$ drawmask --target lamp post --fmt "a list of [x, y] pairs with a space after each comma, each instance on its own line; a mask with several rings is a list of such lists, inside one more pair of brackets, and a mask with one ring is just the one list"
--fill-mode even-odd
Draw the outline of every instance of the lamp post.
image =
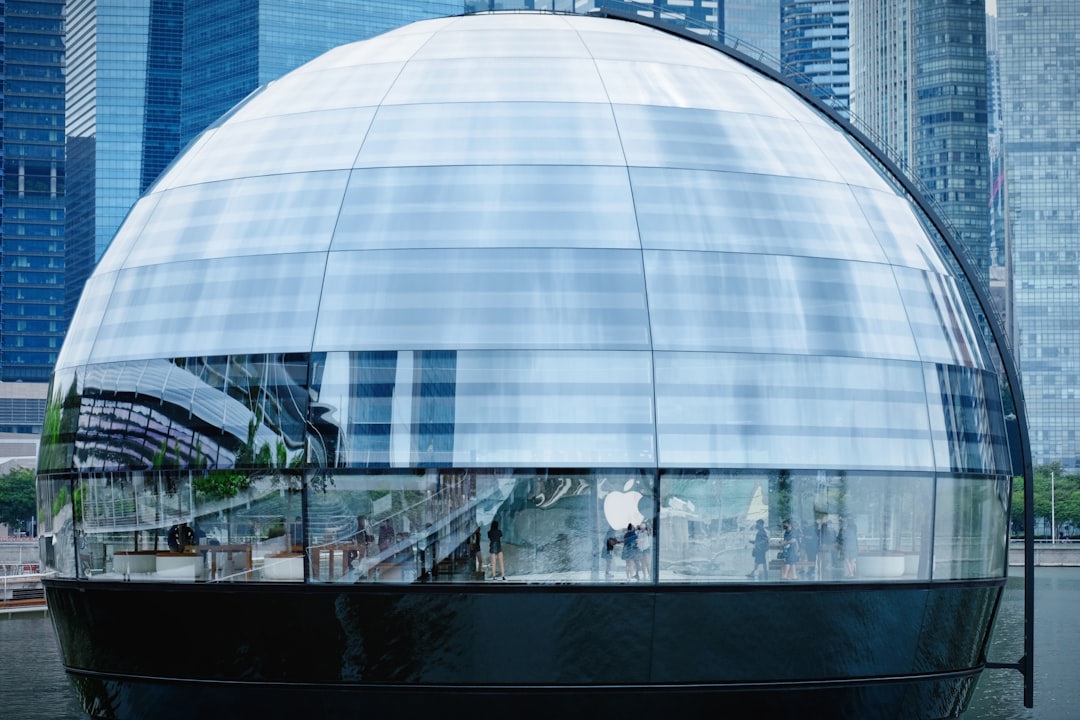
[[1053, 469], [1051, 472], [1051, 538], [1052, 544], [1056, 544], [1056, 537], [1057, 533], [1055, 511], [1055, 475]]

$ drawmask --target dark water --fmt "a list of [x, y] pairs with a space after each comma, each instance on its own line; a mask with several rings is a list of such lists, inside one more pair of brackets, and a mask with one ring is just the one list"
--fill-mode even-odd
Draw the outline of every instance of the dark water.
[[[1080, 718], [1080, 568], [1040, 568], [1036, 570], [1035, 665], [1035, 708], [1023, 708], [1023, 683], [1020, 674], [1013, 670], [986, 670], [980, 679], [973, 702], [963, 720], [1072, 720]], [[85, 720], [60, 664], [56, 640], [49, 619], [43, 616], [22, 616], [8, 620], [0, 620], [0, 718], [7, 720]], [[1023, 652], [1023, 574], [1014, 569], [1009, 581], [994, 636], [990, 660], [1002, 662], [1017, 661]]]

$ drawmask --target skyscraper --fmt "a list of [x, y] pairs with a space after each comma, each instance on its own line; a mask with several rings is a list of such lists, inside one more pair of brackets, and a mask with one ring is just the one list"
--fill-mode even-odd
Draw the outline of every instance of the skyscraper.
[[786, 72], [794, 71], [813, 83], [816, 92], [830, 105], [846, 117], [850, 86], [849, 53], [848, 0], [784, 0], [781, 5], [780, 28], [780, 56]]
[[852, 0], [850, 20], [852, 71], [851, 110], [858, 127], [867, 129], [891, 148], [897, 157], [924, 186], [957, 233], [981, 283], [988, 285], [989, 251], [989, 199], [990, 177], [987, 125], [987, 71], [984, 0]]
[[350, 0], [102, 0], [71, 0], [68, 4], [68, 85], [67, 150], [73, 188], [67, 208], [67, 309], [73, 311], [87, 278], [133, 203], [189, 140], [247, 94], [334, 46], [374, 35], [418, 19], [462, 13], [462, 1], [398, 0], [373, 4]]
[[1068, 469], [1080, 469], [1080, 442], [1077, 425], [1080, 409], [1080, 323], [1076, 310], [1080, 300], [1080, 152], [1080, 111], [1075, 92], [1080, 83], [1080, 15], [1074, 0], [998, 0], [998, 33], [1008, 211], [1010, 227], [1017, 353], [1030, 413], [1032, 454], [1035, 463], [1059, 461]]
[[3, 14], [3, 169], [2, 272], [0, 282], [0, 379], [7, 381], [48, 381], [65, 332], [64, 296], [64, 95], [63, 0], [8, 1], [0, 4]]

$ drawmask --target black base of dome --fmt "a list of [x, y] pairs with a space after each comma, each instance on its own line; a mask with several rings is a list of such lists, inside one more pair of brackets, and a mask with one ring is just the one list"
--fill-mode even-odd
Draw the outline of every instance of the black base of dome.
[[56, 580], [47, 582], [47, 598], [67, 669], [89, 714], [100, 718], [345, 717], [371, 713], [481, 715], [492, 710], [581, 717], [657, 711], [676, 718], [715, 715], [719, 708], [749, 707], [759, 718], [796, 712], [801, 717], [859, 718], [958, 718], [974, 690], [1003, 581], [955, 584], [698, 586], [536, 586], [508, 584], [467, 586], [196, 585], [153, 583], [107, 583]]

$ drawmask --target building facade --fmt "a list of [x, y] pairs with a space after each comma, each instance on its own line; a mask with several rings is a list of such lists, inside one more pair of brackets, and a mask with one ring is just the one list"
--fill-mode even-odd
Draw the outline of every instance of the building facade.
[[780, 37], [780, 57], [785, 71], [808, 81], [828, 104], [846, 117], [848, 110], [850, 88], [848, 0], [784, 0], [781, 4]]
[[1080, 298], [1080, 194], [1076, 193], [1080, 174], [1080, 108], [1075, 97], [1080, 78], [1080, 13], [1070, 0], [1038, 0], [1031, 2], [998, 0], [998, 37], [1008, 221], [1011, 249], [1015, 335], [1014, 343], [1030, 406], [1032, 454], [1038, 464], [1059, 461], [1072, 472], [1080, 469], [1080, 323], [1076, 311]]
[[3, 262], [0, 277], [0, 380], [47, 383], [61, 346], [66, 328], [64, 300], [65, 276], [64, 200], [65, 189], [64, 128], [64, 2], [58, 0], [10, 1], [0, 3], [4, 24], [1, 30], [3, 41], [3, 103], [2, 158], [3, 162], [2, 217], [0, 224], [0, 256]]
[[[361, 705], [371, 714], [474, 713], [477, 695], [547, 714], [690, 714], [714, 703], [752, 704], [762, 716], [866, 717], [958, 717], [974, 689], [1006, 576], [1010, 459], [999, 368], [1003, 345], [985, 342], [967, 297], [978, 290], [917, 190], [848, 125], [795, 85], [696, 33], [628, 16], [511, 12], [428, 20], [332, 50], [252, 94], [197, 137], [135, 204], [86, 286], [55, 372], [38, 467], [38, 503], [50, 615], [88, 713], [118, 719], [141, 716], [146, 696], [161, 719], [191, 718], [203, 702], [220, 714], [342, 715]], [[186, 642], [149, 654], [130, 621], [170, 598], [159, 619]], [[784, 646], [784, 662], [761, 649]]]

